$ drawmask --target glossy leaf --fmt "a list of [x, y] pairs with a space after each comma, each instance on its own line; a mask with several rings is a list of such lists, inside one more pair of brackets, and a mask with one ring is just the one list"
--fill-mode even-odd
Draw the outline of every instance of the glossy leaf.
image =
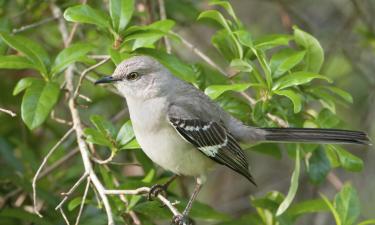
[[98, 115], [92, 115], [90, 118], [91, 121], [99, 132], [100, 132], [104, 135], [111, 137], [114, 137], [116, 132], [115, 129], [111, 123], [103, 118], [102, 116]]
[[110, 21], [108, 16], [105, 12], [95, 9], [94, 9], [88, 5], [84, 4], [86, 5], [79, 5], [70, 7], [65, 10], [64, 14], [64, 18], [68, 21], [73, 22], [86, 23], [96, 25], [100, 27], [103, 27], [110, 28]]
[[23, 120], [28, 127], [28, 128], [32, 130], [41, 125], [46, 119], [56, 103], [59, 95], [60, 89], [58, 84], [54, 82], [46, 82], [39, 80], [34, 80], [31, 85], [27, 89], [23, 97], [21, 108], [21, 115]]
[[224, 8], [227, 12], [234, 20], [237, 24], [238, 25], [242, 24], [241, 23], [237, 17], [231, 5], [228, 1], [223, 1], [215, 0], [210, 2], [210, 5], [218, 5]]
[[346, 184], [341, 190], [335, 197], [334, 202], [334, 206], [342, 223], [342, 225], [351, 225], [355, 223], [360, 214], [360, 204], [356, 190], [349, 184]]
[[320, 199], [315, 199], [313, 200], [309, 200], [301, 202], [294, 204], [288, 209], [287, 213], [294, 216], [301, 216], [308, 213], [313, 213], [325, 211], [328, 211], [329, 209], [324, 200]]
[[35, 79], [37, 83], [38, 82], [41, 81], [37, 79], [32, 77], [25, 77], [27, 78], [23, 78], [19, 80], [15, 87], [13, 91], [13, 94], [14, 96], [17, 95], [24, 90], [32, 85], [32, 84]]
[[109, 10], [112, 21], [112, 25], [115, 30], [119, 33], [124, 30], [130, 21], [131, 18], [133, 14], [134, 8], [134, 0], [110, 0], [109, 3]]
[[338, 156], [340, 163], [342, 166], [344, 168], [349, 171], [358, 172], [362, 170], [363, 168], [363, 160], [352, 154], [346, 150], [339, 146], [333, 146]]
[[197, 19], [199, 20], [205, 18], [207, 19], [211, 19], [219, 23], [223, 28], [229, 32], [231, 32], [231, 29], [227, 21], [221, 13], [215, 10], [207, 10], [209, 11], [205, 11], [200, 14]]
[[108, 137], [104, 134], [97, 130], [92, 128], [85, 128], [84, 131], [84, 133], [86, 137], [86, 141], [99, 145], [106, 146], [111, 148], [112, 146], [112, 144]]
[[288, 49], [280, 51], [272, 56], [270, 63], [270, 65], [272, 72], [273, 77], [276, 78], [282, 75], [288, 71], [289, 71], [302, 61], [305, 55], [305, 51], [299, 51], [297, 52], [289, 50], [291, 49]]
[[120, 145], [121, 146], [123, 146], [127, 144], [132, 140], [135, 138], [135, 137], [131, 122], [129, 119], [127, 122], [123, 124], [123, 125], [120, 129], [117, 135], [116, 140]]
[[235, 59], [231, 61], [230, 66], [235, 69], [243, 72], [250, 72], [254, 69], [253, 68], [249, 63], [244, 60], [240, 59]]
[[288, 98], [293, 102], [294, 108], [294, 113], [297, 113], [301, 111], [302, 107], [302, 103], [301, 96], [292, 90], [290, 89], [286, 89], [288, 90], [278, 90], [274, 91], [275, 94], [284, 96]]
[[205, 90], [205, 94], [209, 96], [211, 99], [215, 99], [219, 97], [222, 94], [227, 91], [235, 91], [240, 92], [244, 91], [249, 88], [253, 84], [245, 83], [241, 83], [243, 84], [238, 84], [220, 85], [214, 85], [208, 86]]
[[27, 69], [25, 68], [37, 69], [31, 61], [25, 57], [12, 55], [9, 55], [5, 56], [0, 56], [0, 68], [5, 69]]
[[281, 46], [287, 46], [292, 38], [290, 35], [282, 35], [276, 34], [278, 35], [271, 35], [265, 36], [254, 41], [254, 47], [257, 49], [261, 49], [266, 50], [270, 48]]
[[89, 51], [93, 49], [94, 46], [90, 44], [80, 43], [76, 43], [61, 51], [57, 56], [52, 67], [51, 72], [52, 76], [53, 76], [60, 72], [70, 65], [71, 64], [77, 61], [80, 61]]
[[296, 153], [295, 166], [294, 172], [293, 172], [291, 180], [291, 184], [287, 195], [283, 201], [278, 208], [276, 214], [276, 216], [280, 216], [282, 214], [288, 209], [292, 202], [297, 192], [299, 180], [300, 170], [300, 151], [301, 151], [300, 147], [297, 147]]
[[320, 193], [321, 197], [330, 210], [334, 217], [336, 224], [337, 225], [342, 225], [342, 223], [339, 215], [337, 211], [333, 205], [330, 201], [325, 195], [321, 194]]
[[1, 32], [0, 31], [0, 35], [3, 40], [10, 46], [23, 54], [34, 64], [34, 68], [38, 69], [45, 78], [47, 78], [48, 71], [47, 67], [49, 66], [50, 62], [49, 56], [48, 55], [46, 51], [37, 43], [29, 39], [22, 36], [16, 35], [11, 35], [7, 33]]
[[272, 89], [275, 90], [279, 90], [294, 86], [305, 84], [309, 83], [310, 82], [315, 79], [322, 79], [330, 82], [332, 81], [328, 78], [324, 76], [318, 74], [307, 72], [300, 71], [290, 74], [286, 75], [277, 80], [274, 84]]
[[322, 66], [324, 59], [324, 52], [319, 42], [316, 38], [304, 31], [303, 31], [296, 27], [294, 27], [294, 34], [295, 42], [304, 49], [306, 50], [305, 61], [304, 59], [305, 65], [305, 70], [310, 72], [317, 73], [319, 72]]

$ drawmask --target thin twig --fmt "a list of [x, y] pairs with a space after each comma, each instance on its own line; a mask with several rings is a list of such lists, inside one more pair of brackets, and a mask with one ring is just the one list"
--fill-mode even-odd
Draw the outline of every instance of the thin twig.
[[69, 192], [63, 193], [60, 194], [64, 196], [64, 197], [60, 203], [55, 207], [55, 210], [57, 210], [61, 208], [62, 206], [67, 200], [70, 196], [84, 180], [84, 179], [88, 177], [88, 173], [85, 172], [77, 181], [68, 191]]
[[78, 214], [76, 220], [75, 225], [78, 225], [79, 223], [79, 221], [81, 217], [83, 210], [87, 195], [90, 185], [90, 177], [87, 177], [87, 182], [84, 192], [80, 206]]
[[[162, 20], [166, 20], [167, 18], [166, 13], [164, 0], [158, 0], [159, 9], [160, 19]], [[168, 37], [166, 35], [163, 39], [165, 44], [166, 51], [169, 55], [171, 52], [171, 45]]]
[[40, 26], [57, 19], [59, 17], [52, 16], [54, 17], [50, 17], [39, 21], [28, 25], [25, 25], [19, 28], [14, 28], [12, 31], [13, 34], [19, 33], [27, 30], [33, 28]]
[[70, 225], [70, 223], [62, 208], [59, 209], [61, 210], [59, 210], [63, 218], [67, 225]]
[[83, 80], [89, 71], [93, 70], [98, 67], [107, 62], [110, 58], [108, 55], [108, 57], [102, 60], [90, 67], [86, 69], [82, 72], [80, 77], [76, 88], [74, 92], [73, 98], [75, 99], [78, 96], [80, 88], [82, 84]]
[[91, 158], [95, 163], [102, 164], [107, 164], [111, 162], [116, 155], [116, 152], [115, 151], [111, 151], [111, 153], [109, 157], [105, 159], [99, 159], [94, 156], [91, 156]]
[[[150, 189], [149, 187], [143, 187], [132, 190], [105, 190], [105, 194], [110, 195], [140, 195], [149, 193]], [[158, 195], [157, 197], [164, 205], [168, 207], [171, 212], [176, 216], [177, 215], [181, 215], [181, 214], [174, 205], [174, 204], [162, 195]]]
[[61, 144], [61, 143], [65, 141], [74, 130], [73, 128], [70, 128], [64, 135], [51, 149], [43, 159], [43, 160], [36, 173], [33, 178], [32, 183], [33, 196], [33, 200], [34, 212], [40, 217], [42, 217], [37, 208], [36, 189], [36, 184], [38, 177], [44, 166], [47, 162], [48, 159]]
[[6, 109], [0, 107], [0, 111], [9, 115], [12, 117], [16, 117], [18, 115], [10, 110]]
[[337, 191], [340, 191], [344, 185], [343, 186], [343, 182], [340, 179], [335, 173], [331, 171], [331, 172], [328, 173], [327, 178], [327, 179], [333, 186]]
[[60, 118], [55, 115], [55, 110], [52, 110], [51, 114], [51, 118], [58, 123], [70, 126], [72, 126], [72, 122], [70, 121], [65, 120], [65, 119]]

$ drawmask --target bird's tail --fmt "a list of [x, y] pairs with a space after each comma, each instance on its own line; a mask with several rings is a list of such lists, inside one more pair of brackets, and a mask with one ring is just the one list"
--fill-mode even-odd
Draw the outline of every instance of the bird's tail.
[[265, 141], [286, 142], [316, 142], [320, 143], [343, 144], [355, 144], [370, 145], [371, 143], [366, 133], [359, 131], [355, 131], [332, 129], [298, 128], [261, 128], [265, 133]]

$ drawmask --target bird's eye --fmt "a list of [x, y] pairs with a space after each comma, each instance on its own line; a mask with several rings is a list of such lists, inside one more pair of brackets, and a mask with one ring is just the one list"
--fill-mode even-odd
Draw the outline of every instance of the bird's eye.
[[128, 74], [127, 73], [126, 78], [128, 80], [136, 80], [139, 76], [140, 75], [136, 72], [132, 72]]

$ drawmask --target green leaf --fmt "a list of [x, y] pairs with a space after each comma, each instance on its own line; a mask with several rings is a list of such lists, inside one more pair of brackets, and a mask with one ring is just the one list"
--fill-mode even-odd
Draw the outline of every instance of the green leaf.
[[237, 24], [239, 27], [241, 24], [241, 23], [239, 19], [237, 17], [231, 5], [228, 1], [223, 1], [215, 0], [208, 3], [211, 5], [218, 5], [224, 8], [227, 12], [234, 20]]
[[342, 223], [342, 225], [351, 225], [355, 223], [360, 214], [360, 204], [356, 190], [349, 184], [346, 184], [341, 190], [335, 197], [334, 202], [334, 206]]
[[25, 77], [27, 78], [23, 78], [19, 80], [15, 87], [13, 91], [13, 94], [14, 96], [17, 95], [24, 90], [32, 85], [33, 81], [35, 81], [36, 80], [37, 82], [41, 80], [31, 77]]
[[112, 145], [111, 141], [107, 138], [108, 137], [99, 131], [95, 129], [91, 128], [85, 128], [84, 131], [84, 133], [86, 137], [86, 141], [99, 145], [106, 146], [111, 148], [112, 146]]
[[336, 224], [337, 225], [343, 225], [342, 223], [339, 215], [335, 208], [330, 201], [324, 194], [320, 194], [325, 203], [329, 208], [334, 217]]
[[112, 21], [112, 25], [115, 30], [119, 33], [124, 30], [130, 21], [131, 18], [133, 14], [134, 8], [134, 0], [110, 0], [109, 3], [109, 10]]
[[130, 141], [134, 139], [135, 136], [134, 133], [131, 122], [129, 119], [128, 121], [124, 123], [117, 134], [116, 141], [121, 146], [127, 145]]
[[0, 32], [0, 35], [3, 40], [10, 46], [16, 50], [22, 53], [34, 64], [33, 68], [38, 69], [41, 73], [44, 78], [47, 79], [47, 76], [48, 72], [47, 68], [50, 64], [50, 60], [48, 55], [46, 51], [37, 43], [29, 39], [22, 36], [7, 34], [9, 33]]
[[297, 203], [293, 205], [288, 209], [287, 213], [294, 216], [298, 216], [303, 215], [308, 213], [312, 213], [324, 211], [328, 211], [329, 209], [324, 200], [320, 199], [316, 199], [312, 200], [309, 200]]
[[358, 224], [359, 225], [374, 225], [375, 223], [375, 219], [371, 219], [369, 220], [363, 221]]
[[28, 128], [32, 130], [39, 126], [44, 122], [58, 100], [60, 89], [58, 84], [54, 82], [46, 82], [39, 80], [34, 80], [31, 85], [27, 89], [23, 97], [21, 108], [21, 116], [23, 120], [28, 127]]
[[247, 47], [252, 48], [253, 46], [253, 41], [250, 33], [246, 30], [239, 30], [234, 32], [238, 39], [241, 44]]
[[339, 96], [347, 102], [349, 103], [353, 103], [353, 99], [350, 93], [347, 92], [337, 87], [331, 86], [322, 86], [325, 88]]
[[51, 222], [46, 218], [41, 218], [35, 214], [28, 212], [25, 211], [20, 208], [13, 208], [15, 209], [9, 208], [5, 208], [0, 211], [0, 220], [2, 221], [7, 219], [5, 218], [18, 219], [19, 223], [14, 222], [9, 224], [15, 224], [13, 223], [19, 224], [23, 224], [23, 223], [19, 221], [22, 221], [34, 224], [43, 225], [49, 225], [56, 224]]
[[236, 58], [242, 58], [241, 55], [241, 51], [237, 45], [235, 40], [232, 38], [231, 31], [228, 31], [224, 29], [221, 29], [223, 30], [219, 30], [215, 35], [214, 34], [211, 40], [212, 43], [219, 52], [229, 61], [230, 61]]
[[[230, 219], [231, 217], [224, 213], [220, 212], [217, 211], [208, 205], [197, 201], [196, 202], [195, 201], [191, 210], [191, 214], [190, 215], [194, 218], [206, 220], [215, 221], [221, 221]], [[181, 200], [181, 204], [178, 205], [178, 208], [182, 211], [184, 206], [186, 206], [187, 202], [186, 200]]]
[[229, 32], [231, 32], [231, 29], [227, 21], [221, 13], [215, 10], [207, 10], [209, 11], [205, 11], [200, 14], [197, 19], [199, 20], [205, 18], [207, 19], [211, 19], [217, 22], [224, 28]]
[[98, 10], [94, 9], [88, 5], [84, 4], [85, 5], [79, 5], [70, 7], [65, 10], [64, 14], [64, 18], [68, 21], [73, 22], [86, 23], [96, 25], [100, 27], [110, 28], [110, 21], [108, 16], [105, 12]]
[[292, 38], [290, 35], [283, 35], [277, 34], [275, 35], [271, 35], [265, 36], [254, 41], [254, 46], [256, 49], [265, 50], [276, 47], [281, 46], [287, 46]]
[[100, 132], [105, 135], [110, 137], [114, 137], [116, 133], [116, 131], [112, 124], [108, 121], [103, 118], [102, 116], [98, 115], [92, 115], [90, 118], [91, 121], [97, 129]]
[[328, 78], [324, 76], [314, 73], [313, 73], [301, 71], [286, 75], [277, 80], [274, 84], [272, 90], [279, 90], [290, 87], [305, 84], [310, 82], [314, 79], [322, 79], [330, 82], [332, 81]]
[[309, 162], [308, 173], [310, 179], [314, 184], [318, 184], [322, 183], [325, 179], [331, 168], [330, 163], [323, 148], [322, 147], [318, 147], [312, 154], [313, 155], [309, 158]]
[[277, 90], [273, 92], [277, 94], [277, 95], [281, 95], [286, 97], [290, 99], [293, 103], [294, 107], [294, 113], [297, 113], [301, 111], [302, 107], [302, 103], [301, 96], [292, 90], [290, 89], [286, 89], [288, 90]]
[[270, 65], [273, 77], [276, 78], [282, 75], [293, 68], [302, 61], [305, 55], [305, 51], [293, 51], [290, 49], [286, 49], [280, 51], [273, 55], [272, 56], [270, 63]]
[[342, 166], [344, 168], [349, 171], [356, 172], [358, 172], [362, 170], [363, 168], [363, 160], [352, 154], [346, 150], [339, 146], [333, 146], [338, 156], [340, 163]]
[[[69, 211], [73, 211], [76, 207], [80, 206], [82, 201], [82, 197], [77, 197], [71, 200], [70, 201], [68, 205], [68, 209]], [[90, 202], [88, 199], [85, 199], [85, 203], [83, 204], [86, 204]]]
[[31, 61], [25, 57], [12, 55], [7, 55], [9, 56], [0, 56], [0, 68], [5, 69], [23, 69], [28, 68], [37, 69]]
[[296, 194], [298, 187], [298, 183], [300, 172], [300, 152], [301, 150], [298, 144], [297, 146], [295, 163], [295, 167], [291, 180], [291, 185], [290, 187], [287, 195], [283, 201], [280, 205], [278, 209], [277, 208], [276, 216], [279, 216], [283, 214], [288, 208], [292, 202]]
[[311, 35], [301, 30], [295, 26], [294, 28], [293, 26], [294, 32], [295, 42], [306, 50], [305, 60], [305, 70], [310, 72], [317, 73], [319, 72], [321, 68], [324, 61], [324, 52], [318, 40]]
[[254, 69], [253, 68], [249, 63], [244, 60], [240, 59], [235, 59], [230, 62], [230, 67], [231, 67], [237, 70], [244, 72], [250, 72]]
[[215, 99], [219, 97], [222, 94], [227, 91], [235, 91], [240, 92], [244, 91], [249, 88], [253, 84], [245, 83], [241, 83], [243, 84], [238, 84], [220, 85], [214, 85], [208, 86], [205, 90], [205, 94], [209, 96], [211, 99]]
[[78, 43], [70, 46], [61, 51], [57, 56], [52, 67], [51, 72], [52, 76], [53, 76], [60, 72], [70, 65], [71, 64], [77, 61], [81, 61], [79, 60], [86, 55], [89, 51], [93, 49], [93, 45], [89, 44], [82, 43]]
[[189, 66], [185, 64], [176, 57], [172, 55], [170, 55], [164, 52], [153, 49], [145, 48], [140, 48], [142, 49], [137, 49], [137, 53], [151, 56], [157, 60], [171, 71], [173, 75], [174, 75], [182, 79], [191, 83], [195, 81], [194, 71], [193, 71], [192, 67]]

